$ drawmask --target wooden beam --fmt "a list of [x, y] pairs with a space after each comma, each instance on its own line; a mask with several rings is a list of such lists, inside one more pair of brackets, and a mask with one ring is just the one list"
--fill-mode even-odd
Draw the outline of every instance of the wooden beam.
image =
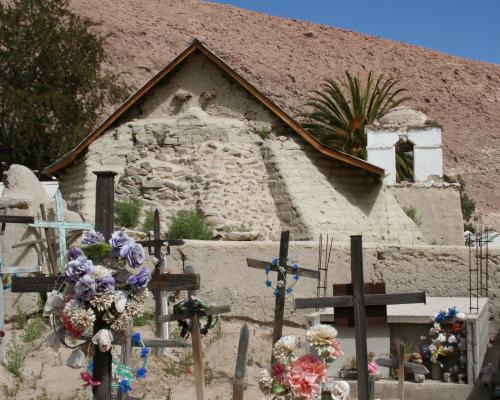
[[[285, 299], [286, 294], [284, 285], [278, 290], [280, 291], [279, 295], [275, 297], [275, 304], [273, 330], [273, 346], [282, 336], [284, 315]], [[285, 268], [287, 267], [287, 263], [289, 244], [289, 231], [281, 231], [279, 255], [279, 265]], [[279, 268], [278, 271], [277, 282], [285, 281], [285, 276]], [[272, 354], [271, 360], [274, 361], [274, 355], [272, 351]]]
[[[153, 276], [148, 288], [153, 291], [156, 290], [164, 290], [169, 291], [199, 289], [200, 285], [200, 274], [164, 274], [166, 275]], [[34, 293], [40, 293], [49, 292], [53, 290], [58, 279], [62, 283], [65, 276], [60, 275], [56, 276], [43, 276], [21, 277], [12, 277], [12, 292], [23, 293], [33, 292]]]
[[398, 388], [399, 396], [400, 400], [404, 400], [404, 381], [405, 377], [404, 354], [404, 345], [402, 342], [399, 346], [399, 358], [398, 379]]
[[[179, 348], [186, 347], [188, 346], [187, 342], [183, 341], [184, 340], [158, 339], [143, 339], [142, 341], [146, 347], [161, 348]], [[142, 347], [142, 345], [138, 344], [134, 344], [131, 346], [136, 347]]]
[[[231, 305], [224, 305], [222, 306], [217, 306], [211, 307], [207, 310], [201, 310], [198, 314], [199, 317], [214, 315], [230, 312], [231, 310]], [[188, 319], [191, 317], [189, 313], [180, 313], [168, 315], [163, 315], [157, 316], [157, 321], [163, 322], [183, 320]]]
[[[247, 263], [248, 267], [264, 270], [268, 267], [274, 272], [278, 272], [278, 268], [269, 262], [252, 259], [247, 258]], [[307, 269], [299, 267], [298, 271], [298, 275], [304, 277], [319, 279], [320, 272], [316, 270]], [[286, 268], [288, 274], [294, 274], [296, 270], [291, 266], [287, 265]]]
[[233, 383], [233, 400], [243, 400], [244, 396], [245, 386], [246, 371], [247, 355], [249, 343], [249, 331], [248, 326], [245, 322], [240, 331], [240, 336], [237, 357], [235, 372]]
[[[375, 294], [365, 295], [365, 305], [369, 306], [374, 305], [392, 305], [401, 304], [422, 303], [426, 303], [426, 292], [417, 292], [415, 293], [391, 294]], [[345, 296], [341, 296], [317, 298], [301, 298], [295, 299], [295, 308], [298, 309], [317, 308], [340, 307], [352, 307], [353, 303], [352, 296], [347, 295]]]
[[354, 319], [355, 323], [354, 328], [355, 334], [356, 360], [358, 379], [358, 400], [369, 400], [369, 378], [367, 352], [367, 327], [365, 301], [363, 269], [362, 238], [359, 234], [351, 237], [351, 278], [353, 293], [352, 297], [353, 301], [354, 315]]
[[34, 223], [35, 219], [31, 216], [24, 216], [4, 215], [0, 215], [0, 223], [26, 223], [24, 224]]
[[[405, 361], [404, 364], [404, 368], [414, 373], [424, 375], [429, 373], [429, 371], [423, 364], [419, 364], [411, 362]], [[399, 361], [396, 359], [391, 359], [379, 358], [375, 360], [378, 365], [389, 368], [393, 369], [397, 369], [399, 365]]]

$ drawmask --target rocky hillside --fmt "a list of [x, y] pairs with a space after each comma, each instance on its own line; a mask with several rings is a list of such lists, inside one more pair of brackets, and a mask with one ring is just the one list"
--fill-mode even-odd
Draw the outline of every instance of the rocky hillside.
[[292, 115], [301, 108], [309, 93], [325, 77], [340, 77], [344, 70], [363, 74], [370, 70], [399, 78], [415, 99], [413, 106], [422, 110], [444, 127], [445, 170], [447, 174], [461, 174], [465, 177], [467, 189], [478, 204], [485, 223], [494, 224], [500, 229], [500, 93], [500, 65], [481, 63], [450, 56], [434, 51], [393, 41], [385, 40], [331, 27], [275, 17], [218, 4], [191, 0], [70, 0], [75, 11], [96, 21], [96, 31], [110, 35], [107, 43], [110, 59], [109, 68], [123, 72], [123, 78], [135, 88], [148, 79], [196, 37], [204, 42], [218, 55]]

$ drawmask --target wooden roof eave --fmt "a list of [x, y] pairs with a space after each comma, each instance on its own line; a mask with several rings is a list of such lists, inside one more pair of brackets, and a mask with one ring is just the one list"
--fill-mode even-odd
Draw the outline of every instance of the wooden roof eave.
[[384, 169], [378, 167], [363, 160], [337, 150], [332, 149], [323, 145], [315, 138], [303, 128], [291, 117], [261, 92], [218, 57], [207, 48], [200, 41], [196, 40], [182, 52], [170, 63], [129, 98], [111, 115], [97, 128], [71, 151], [45, 169], [46, 174], [53, 174], [70, 164], [87, 149], [89, 145], [108, 129], [124, 113], [176, 67], [190, 55], [197, 50], [201, 52], [242, 86], [295, 132], [318, 151], [329, 157], [374, 174], [380, 176], [384, 175]]

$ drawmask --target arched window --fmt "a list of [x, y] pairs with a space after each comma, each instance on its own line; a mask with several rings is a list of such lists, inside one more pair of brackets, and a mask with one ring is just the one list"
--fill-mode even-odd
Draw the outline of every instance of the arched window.
[[396, 145], [396, 180], [398, 183], [406, 181], [409, 182], [414, 182], [414, 147], [411, 142], [407, 141], [400, 140]]

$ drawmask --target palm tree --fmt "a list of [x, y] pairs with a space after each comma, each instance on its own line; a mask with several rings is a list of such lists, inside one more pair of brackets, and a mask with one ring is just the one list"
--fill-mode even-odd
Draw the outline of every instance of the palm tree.
[[[311, 111], [302, 114], [303, 120], [301, 125], [325, 145], [340, 150], [357, 157], [366, 159], [366, 141], [365, 126], [373, 123], [393, 109], [411, 98], [400, 96], [407, 90], [403, 88], [398, 88], [399, 81], [391, 78], [385, 80], [382, 74], [375, 81], [372, 72], [370, 72], [364, 85], [360, 81], [359, 76], [353, 76], [346, 70], [344, 80], [337, 82], [331, 79], [326, 79], [321, 85], [320, 89], [312, 92], [312, 96], [306, 104]], [[398, 163], [406, 163], [405, 168], [398, 168], [403, 178], [413, 169], [408, 167], [409, 158], [404, 155], [397, 157]]]

